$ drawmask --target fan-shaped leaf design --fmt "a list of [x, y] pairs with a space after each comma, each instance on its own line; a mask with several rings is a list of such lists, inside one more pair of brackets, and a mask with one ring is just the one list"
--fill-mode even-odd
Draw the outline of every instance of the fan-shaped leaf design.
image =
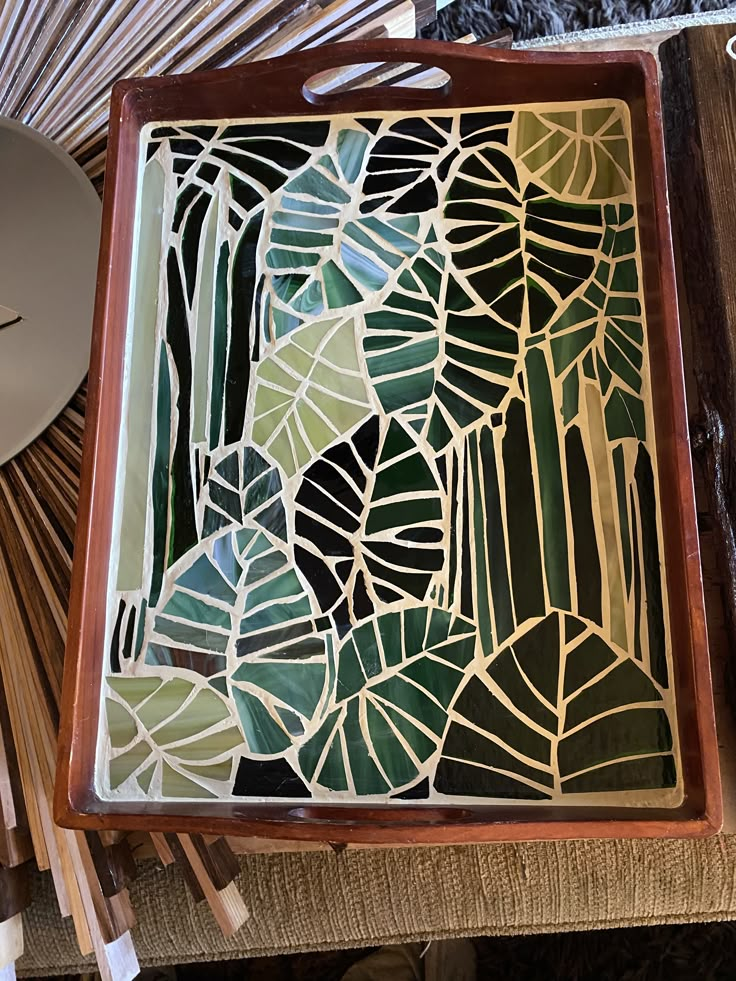
[[381, 209], [388, 213], [413, 215], [425, 213], [441, 206], [438, 189], [446, 179], [451, 165], [461, 148], [482, 144], [507, 145], [512, 113], [503, 111], [486, 112], [468, 112], [456, 120], [447, 117], [403, 118], [384, 127], [370, 150], [362, 187], [361, 212], [365, 214]]
[[[315, 621], [310, 600], [295, 572], [281, 541], [282, 528], [279, 522], [275, 533], [263, 520], [262, 510], [245, 518], [240, 529], [223, 533], [209, 541], [207, 550], [182, 569], [154, 618], [145, 660], [148, 665], [167, 665], [196, 672], [208, 678], [212, 687], [231, 695], [245, 735], [248, 751], [253, 754], [273, 754], [287, 749], [308, 726], [324, 694], [332, 651], [328, 620]], [[228, 656], [239, 658], [238, 666], [228, 679]]]
[[604, 640], [600, 633], [575, 617], [554, 612], [524, 628], [480, 671], [473, 672], [454, 704], [435, 778], [435, 788], [442, 794], [543, 800], [556, 791], [565, 794], [642, 790], [674, 786], [676, 776], [671, 729], [660, 691], [643, 666]]
[[213, 798], [221, 794], [231, 778], [235, 751], [243, 742], [239, 728], [232, 722], [229, 707], [217, 692], [180, 676], [167, 679], [158, 675], [143, 675], [138, 677], [114, 676], [107, 679], [110, 693], [106, 701], [107, 722], [111, 745], [117, 751], [110, 761], [110, 783], [112, 790], [127, 786], [133, 794], [137, 785], [142, 791], [166, 797], [189, 798], [196, 797]]
[[270, 465], [253, 446], [227, 447], [205, 460], [206, 474], [200, 498], [199, 507], [202, 514], [202, 537], [204, 538], [225, 528], [239, 526], [247, 519], [270, 532], [282, 540], [286, 540], [286, 517], [281, 499], [282, 483], [278, 471]]
[[[499, 408], [513, 386], [519, 351], [518, 333], [515, 329], [477, 309], [450, 275], [443, 274], [444, 258], [433, 249], [432, 261], [414, 262], [412, 276], [425, 284], [425, 296], [412, 296], [397, 291], [386, 296], [382, 310], [365, 314], [366, 332], [363, 343], [368, 371], [384, 412], [405, 414], [411, 425], [438, 451], [444, 448], [453, 436], [457, 436]], [[435, 304], [443, 284], [446, 288], [445, 303], [449, 296], [457, 302], [458, 312], [447, 312]]]
[[575, 418], [578, 408], [578, 395], [584, 359], [589, 355], [590, 368], [595, 370], [605, 402], [606, 429], [610, 440], [633, 436], [642, 440], [646, 437], [644, 409], [641, 397], [644, 335], [636, 253], [636, 232], [633, 209], [630, 205], [605, 206], [604, 213], [606, 224], [602, 247], [605, 258], [599, 261], [593, 279], [581, 297], [576, 297], [550, 325], [551, 351], [556, 375], [564, 375], [565, 396], [564, 413], [566, 423]]
[[308, 319], [336, 310], [362, 303], [366, 295], [382, 289], [399, 268], [420, 249], [420, 218], [416, 215], [397, 216], [387, 213], [363, 218], [346, 205], [350, 199], [350, 187], [362, 169], [369, 140], [367, 133], [352, 129], [338, 131], [335, 148], [317, 159], [287, 184], [276, 198], [270, 215], [265, 286], [270, 318], [265, 324], [265, 341], [280, 338]]
[[349, 319], [335, 319], [318, 322], [297, 330], [258, 366], [252, 438], [256, 445], [264, 448], [280, 465], [288, 477], [292, 476], [334, 440], [353, 427], [371, 412], [357, 354], [353, 321]]
[[334, 791], [349, 791], [361, 795], [381, 794], [413, 784], [422, 777], [445, 729], [447, 708], [463, 679], [463, 672], [474, 656], [475, 634], [473, 624], [442, 609], [421, 607], [378, 616], [356, 628], [343, 643], [337, 654], [337, 682], [331, 711], [299, 753], [299, 764], [307, 781]]
[[560, 305], [592, 275], [595, 265], [595, 256], [601, 242], [601, 206], [594, 204], [580, 204], [558, 201], [533, 183], [521, 187], [513, 161], [500, 148], [486, 147], [464, 158], [448, 191], [445, 214], [450, 226], [447, 236], [455, 266], [463, 271], [470, 294], [488, 306], [499, 319], [518, 329], [524, 322], [533, 333], [543, 329]]
[[334, 446], [306, 470], [296, 497], [295, 534], [295, 560], [301, 573], [312, 588], [322, 611], [330, 613], [339, 636], [386, 604], [401, 600], [425, 599], [444, 564], [441, 491], [439, 473], [425, 458], [410, 428], [402, 426], [397, 419], [383, 420], [373, 416], [349, 439]]
[[628, 109], [622, 101], [611, 105], [538, 113], [520, 111], [517, 116], [515, 148], [520, 160], [534, 176], [535, 181], [556, 194], [566, 194], [588, 200], [612, 199], [629, 191], [632, 172], [628, 136]]

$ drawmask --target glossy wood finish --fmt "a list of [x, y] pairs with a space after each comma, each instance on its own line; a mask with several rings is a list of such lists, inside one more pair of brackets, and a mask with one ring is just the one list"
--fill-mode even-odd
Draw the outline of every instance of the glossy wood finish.
[[[344, 45], [228, 71], [121, 83], [115, 88], [88, 411], [67, 650], [55, 815], [62, 825], [89, 828], [138, 828], [341, 841], [394, 842], [449, 842], [631, 836], [700, 836], [713, 833], [721, 824], [720, 787], [685, 408], [655, 61], [639, 53], [567, 55], [458, 49], [455, 45], [406, 42], [370, 42]], [[93, 781], [105, 621], [105, 586], [111, 530], [137, 163], [137, 139], [141, 126], [150, 121], [322, 114], [326, 112], [521, 104], [539, 100], [560, 101], [601, 96], [624, 99], [631, 110], [658, 449], [665, 560], [668, 571], [673, 650], [685, 794], [684, 804], [678, 809], [592, 808], [481, 805], [461, 808], [330, 808], [221, 803], [118, 804], [97, 799]], [[323, 96], [308, 104], [301, 95], [302, 84], [314, 73], [357, 61], [403, 60], [439, 66], [451, 76], [450, 91], [444, 96], [422, 90], [378, 89]]]

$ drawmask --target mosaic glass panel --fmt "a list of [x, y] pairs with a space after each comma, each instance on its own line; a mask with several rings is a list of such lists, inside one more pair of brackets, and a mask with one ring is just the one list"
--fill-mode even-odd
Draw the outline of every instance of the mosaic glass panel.
[[675, 806], [681, 797], [656, 461], [628, 110], [616, 100], [569, 104], [369, 116], [152, 125], [144, 128], [108, 613], [97, 790], [106, 798], [469, 802], [480, 800]]

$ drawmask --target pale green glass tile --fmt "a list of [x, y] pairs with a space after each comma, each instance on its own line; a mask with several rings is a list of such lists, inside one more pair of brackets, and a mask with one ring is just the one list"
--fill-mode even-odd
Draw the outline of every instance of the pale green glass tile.
[[149, 730], [162, 722], [178, 710], [195, 687], [192, 683], [179, 678], [175, 678], [165, 682], [152, 698], [148, 700], [138, 713], [138, 717], [142, 725]]
[[204, 731], [228, 717], [229, 713], [227, 706], [221, 698], [210, 689], [202, 689], [194, 698], [173, 720], [154, 732], [151, 736], [157, 744], [164, 745], [182, 740]]
[[268, 358], [259, 366], [258, 373], [259, 378], [272, 384], [292, 392], [295, 392], [299, 385], [299, 381], [282, 369], [273, 358]]
[[265, 413], [277, 408], [286, 406], [291, 402], [292, 396], [288, 394], [271, 389], [261, 385], [258, 390], [256, 398], [255, 413], [259, 417]]
[[136, 779], [139, 785], [144, 792], [144, 793], [148, 793], [155, 770], [155, 762], [154, 762], [139, 774]]
[[108, 730], [111, 744], [115, 748], [121, 748], [131, 742], [137, 735], [137, 726], [129, 712], [119, 703], [111, 699], [105, 699]]
[[185, 769], [195, 775], [207, 778], [212, 780], [223, 781], [229, 780], [232, 772], [232, 760], [228, 759], [216, 764], [199, 766], [185, 765]]
[[294, 340], [298, 345], [309, 353], [314, 355], [331, 328], [339, 322], [339, 317], [318, 322], [300, 330], [294, 336]]
[[233, 726], [180, 746], [167, 748], [167, 755], [184, 760], [208, 760], [243, 744], [242, 736], [237, 726]]
[[288, 344], [281, 348], [278, 354], [279, 359], [285, 364], [294, 370], [300, 377], [304, 378], [308, 375], [313, 363], [311, 357], [299, 349], [296, 345]]
[[586, 109], [582, 111], [582, 126], [584, 134], [590, 136], [594, 135], [600, 131], [613, 114], [615, 110], [610, 107], [605, 108], [596, 108]]
[[135, 707], [159, 688], [162, 683], [161, 679], [142, 677], [138, 678], [107, 676], [107, 684], [128, 703], [131, 707]]
[[140, 766], [147, 760], [152, 751], [150, 747], [144, 740], [136, 745], [126, 752], [110, 761], [110, 787], [114, 790], [121, 784]]
[[368, 414], [368, 407], [364, 405], [356, 405], [319, 391], [312, 387], [309, 392], [310, 400], [319, 408], [334, 427], [340, 432], [345, 432]]
[[335, 433], [305, 400], [300, 400], [297, 407], [297, 411], [303, 428], [314, 449], [319, 452], [335, 438]]
[[164, 761], [162, 768], [162, 793], [164, 797], [191, 798], [213, 798], [217, 796], [194, 781], [187, 778], [176, 771]]
[[145, 167], [141, 197], [140, 226], [137, 240], [139, 244], [136, 267], [132, 325], [133, 332], [130, 369], [130, 377], [136, 379], [136, 391], [129, 400], [126, 430], [127, 446], [120, 537], [120, 551], [117, 575], [117, 589], [121, 591], [137, 589], [142, 586], [146, 520], [146, 504], [148, 497], [150, 444], [153, 407], [157, 304], [165, 175], [157, 160], [152, 158]]
[[347, 320], [333, 335], [323, 350], [321, 356], [335, 366], [350, 371], [360, 371], [360, 365], [356, 349], [354, 320]]
[[305, 443], [298, 428], [296, 420], [292, 413], [287, 423], [287, 426], [298, 467], [303, 467], [311, 460], [312, 452]]

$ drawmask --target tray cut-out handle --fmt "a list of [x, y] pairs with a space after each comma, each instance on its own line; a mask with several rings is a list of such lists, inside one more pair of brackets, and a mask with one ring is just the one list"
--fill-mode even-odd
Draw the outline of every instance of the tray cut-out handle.
[[[441, 108], [445, 102], [450, 102], [455, 84], [454, 69], [467, 71], [467, 56], [476, 52], [452, 50], [466, 46], [438, 42], [401, 40], [397, 41], [368, 41], [328, 45], [287, 56], [281, 64], [279, 59], [274, 59], [265, 71], [269, 88], [278, 85], [286, 99], [286, 92], [311, 106], [323, 106], [331, 111], [343, 109], [350, 112], [366, 110], [384, 111], [416, 105], [431, 105]], [[360, 69], [363, 65], [368, 71], [387, 65], [387, 71], [398, 66], [441, 71], [445, 77], [437, 86], [420, 87], [403, 84], [385, 84], [377, 83], [362, 87], [356, 80], [355, 87], [333, 91], [319, 89], [320, 78], [326, 80], [336, 71], [342, 69]]]
[[[377, 81], [370, 85], [362, 85], [359, 80], [351, 88], [332, 90], [319, 88], [320, 79], [327, 83], [334, 74], [334, 69], [321, 70], [310, 76], [302, 85], [301, 91], [305, 100], [313, 104], [334, 107], [347, 100], [353, 101], [356, 94], [369, 88], [380, 93], [399, 93], [405, 101], [414, 101], [419, 104], [429, 102], [436, 104], [449, 95], [452, 89], [452, 77], [443, 69], [438, 69], [444, 76], [437, 85], [426, 87], [396, 84], [389, 81]], [[339, 68], [381, 68], [389, 72], [394, 69], [430, 71], [436, 67], [425, 60], [420, 63], [394, 60], [386, 62], [347, 62]]]

